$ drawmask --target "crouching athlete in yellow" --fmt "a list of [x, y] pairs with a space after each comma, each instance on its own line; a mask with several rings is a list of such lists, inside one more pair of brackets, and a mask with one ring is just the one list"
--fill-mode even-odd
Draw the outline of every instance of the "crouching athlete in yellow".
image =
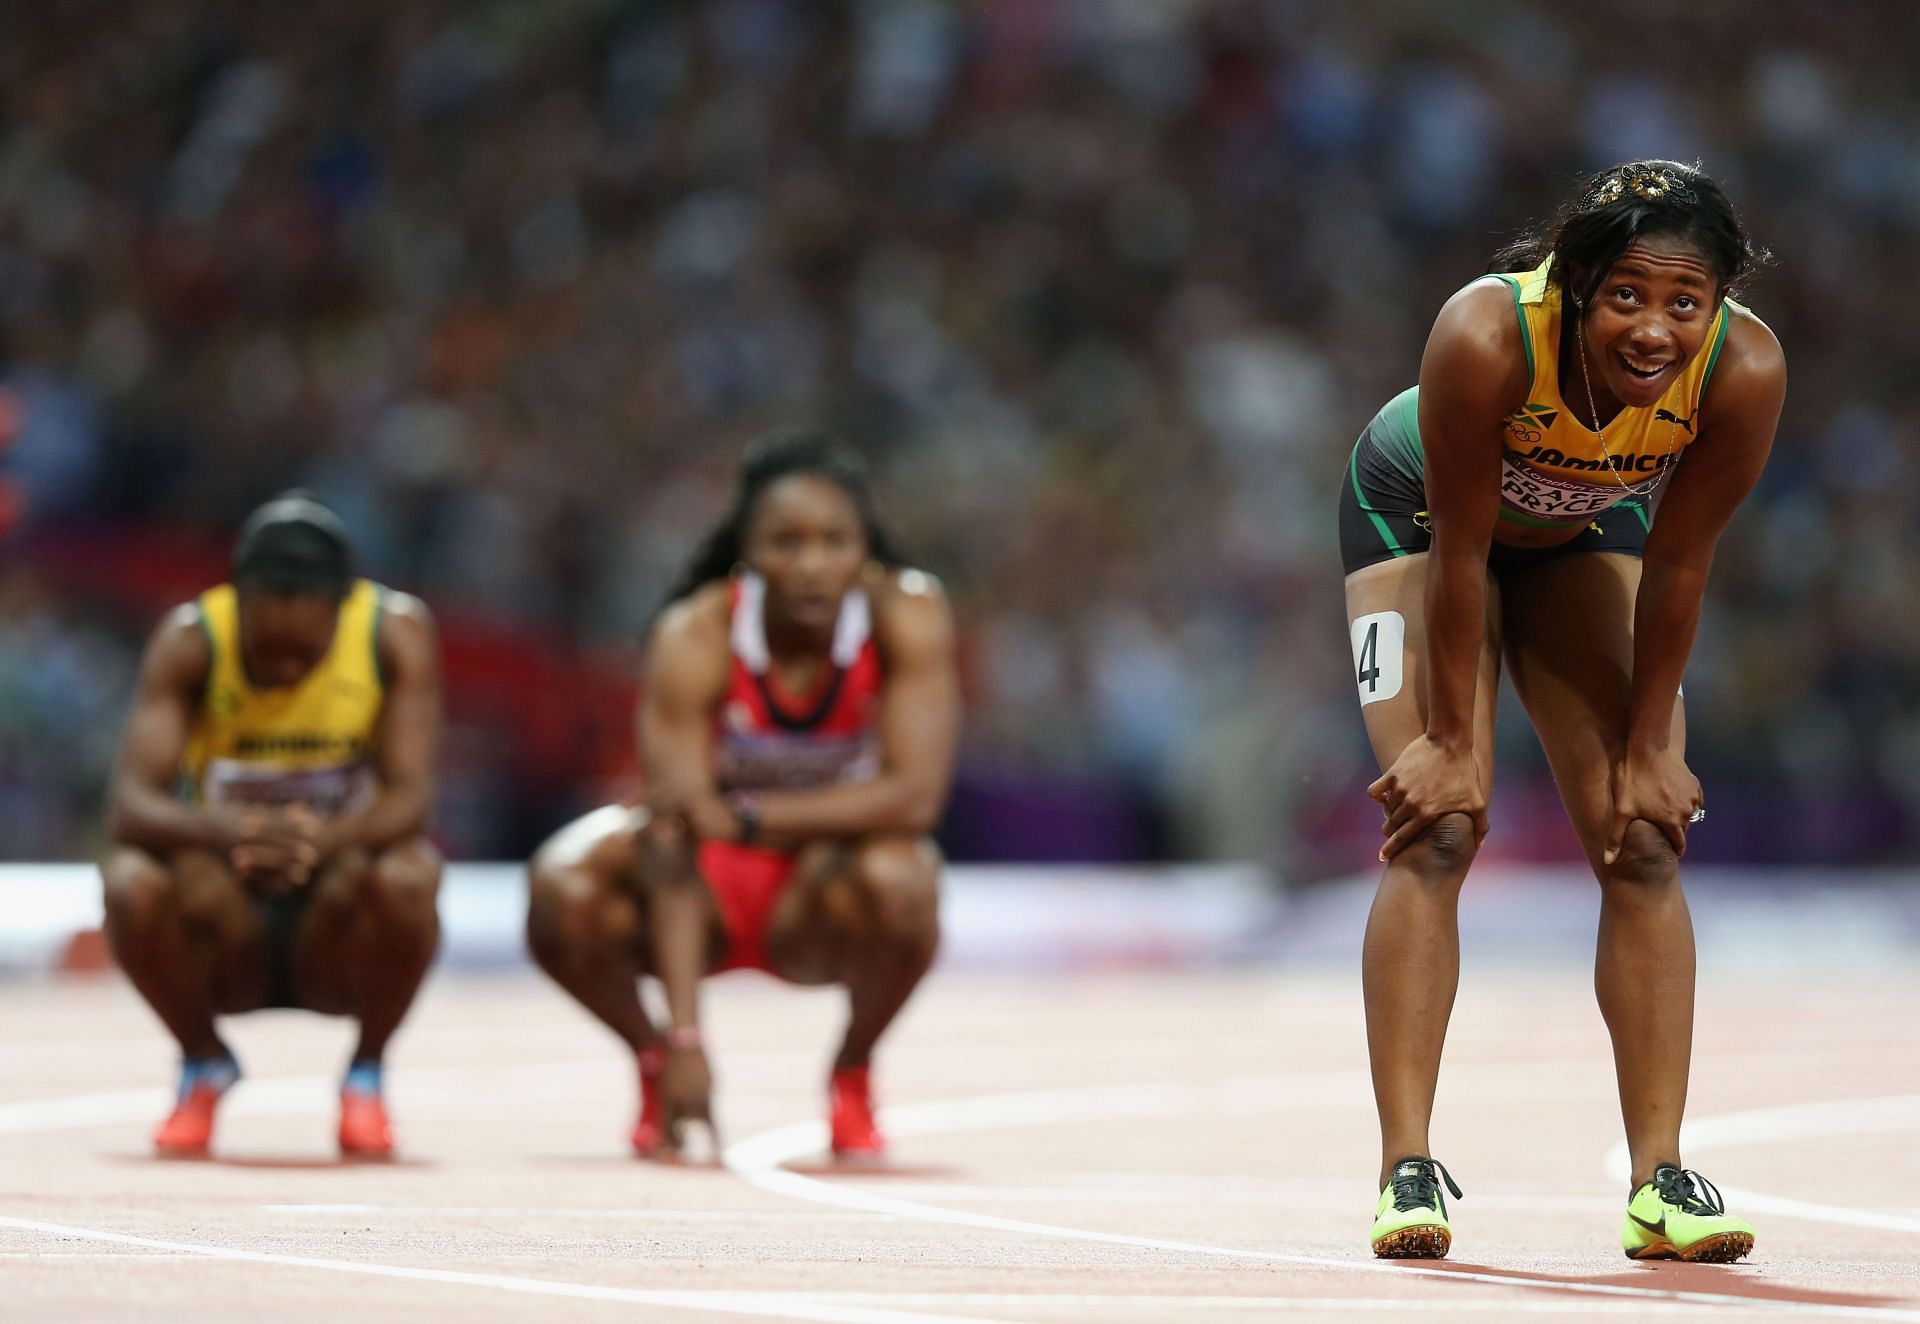
[[394, 1145], [382, 1095], [382, 1053], [416, 993], [438, 942], [436, 894], [443, 862], [426, 837], [440, 722], [440, 669], [431, 619], [422, 602], [352, 575], [346, 531], [332, 512], [300, 495], [268, 502], [249, 519], [236, 546], [232, 579], [171, 612], [149, 641], [111, 790], [110, 831], [116, 846], [104, 865], [107, 938], [120, 965], [182, 1047], [178, 1104], [154, 1137], [163, 1155], [203, 1156], [210, 1148], [216, 1105], [241, 1072], [216, 1028], [215, 1015], [286, 1006], [358, 1018], [361, 1034], [342, 1086], [338, 1144], [346, 1157], [388, 1157]]

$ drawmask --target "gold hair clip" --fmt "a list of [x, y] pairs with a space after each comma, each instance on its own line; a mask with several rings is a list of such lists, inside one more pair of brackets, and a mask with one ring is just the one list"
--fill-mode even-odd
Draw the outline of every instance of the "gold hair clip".
[[1648, 199], [1656, 199], [1671, 191], [1677, 191], [1676, 181], [1666, 171], [1652, 170], [1636, 176], [1630, 181], [1630, 185], [1637, 194]]
[[1589, 206], [1605, 206], [1619, 201], [1629, 191], [1646, 200], [1655, 201], [1669, 197], [1677, 201], [1690, 202], [1695, 200], [1694, 192], [1669, 170], [1655, 167], [1646, 167], [1628, 174], [1615, 174], [1601, 181], [1590, 196]]

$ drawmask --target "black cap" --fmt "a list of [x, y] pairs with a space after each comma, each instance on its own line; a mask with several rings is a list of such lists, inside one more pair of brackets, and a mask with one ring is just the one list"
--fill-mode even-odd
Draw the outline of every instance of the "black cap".
[[234, 548], [232, 576], [236, 585], [259, 587], [275, 593], [294, 594], [321, 593], [344, 594], [353, 576], [352, 558], [345, 526], [333, 512], [303, 493], [291, 492], [268, 502], [248, 517]]

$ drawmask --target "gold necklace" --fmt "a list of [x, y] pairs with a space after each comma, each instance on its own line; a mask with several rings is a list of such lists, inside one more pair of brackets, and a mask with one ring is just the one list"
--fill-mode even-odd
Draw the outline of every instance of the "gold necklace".
[[1662, 456], [1675, 456], [1674, 465], [1660, 467], [1652, 478], [1639, 485], [1628, 484], [1621, 476], [1620, 467], [1606, 441], [1592, 390], [1584, 332], [1584, 311], [1576, 317], [1576, 338], [1585, 389], [1596, 438], [1608, 462], [1607, 469], [1627, 494], [1638, 496], [1651, 495], [1667, 476], [1672, 467], [1677, 467], [1679, 457], [1675, 441], [1679, 431], [1678, 422], [1669, 421], [1669, 443]]

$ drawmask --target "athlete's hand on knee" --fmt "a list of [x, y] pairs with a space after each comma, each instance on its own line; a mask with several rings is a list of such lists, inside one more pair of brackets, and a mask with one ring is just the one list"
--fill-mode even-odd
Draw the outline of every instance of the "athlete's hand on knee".
[[1444, 814], [1455, 812], [1467, 813], [1473, 821], [1476, 848], [1488, 831], [1483, 783], [1472, 748], [1456, 749], [1442, 744], [1423, 734], [1411, 742], [1391, 766], [1369, 788], [1369, 795], [1386, 809], [1382, 832], [1387, 839], [1378, 856], [1387, 862]]
[[1603, 852], [1603, 863], [1611, 865], [1621, 852], [1628, 827], [1636, 818], [1651, 823], [1665, 835], [1677, 855], [1684, 856], [1687, 844], [1688, 825], [1703, 807], [1702, 786], [1680, 756], [1670, 751], [1630, 751], [1613, 766], [1611, 778], [1613, 813], [1608, 839]]
[[685, 1046], [669, 1046], [660, 1081], [663, 1126], [668, 1150], [678, 1153], [690, 1137], [689, 1123], [702, 1124], [718, 1146], [711, 1111], [712, 1080], [709, 1065], [703, 1047], [693, 1044]]

